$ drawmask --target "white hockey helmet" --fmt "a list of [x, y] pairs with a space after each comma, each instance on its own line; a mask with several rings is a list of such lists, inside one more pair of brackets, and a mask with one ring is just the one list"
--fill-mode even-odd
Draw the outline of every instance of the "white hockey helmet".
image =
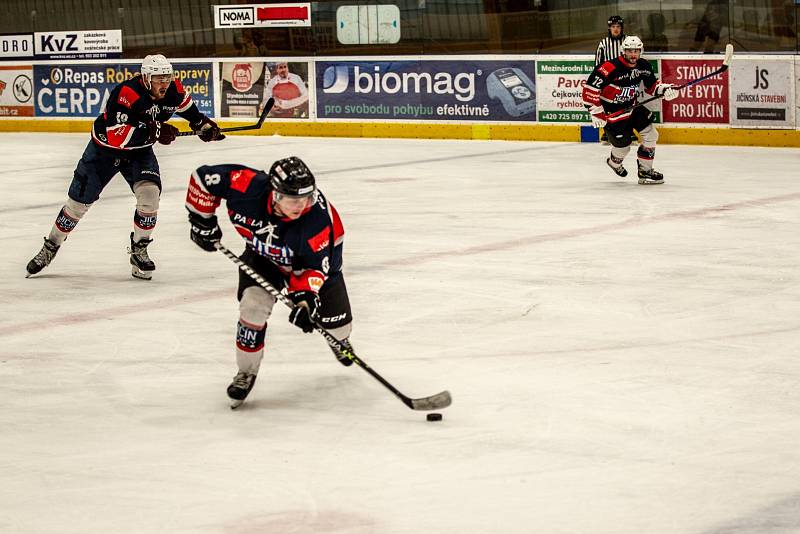
[[173, 75], [173, 69], [171, 64], [163, 54], [157, 54], [153, 55], [148, 55], [143, 59], [140, 71], [146, 88], [151, 89], [151, 77], [155, 75], [167, 75], [171, 78]]
[[622, 51], [629, 50], [638, 50], [643, 54], [643, 43], [638, 36], [627, 36], [623, 41], [621, 47]]

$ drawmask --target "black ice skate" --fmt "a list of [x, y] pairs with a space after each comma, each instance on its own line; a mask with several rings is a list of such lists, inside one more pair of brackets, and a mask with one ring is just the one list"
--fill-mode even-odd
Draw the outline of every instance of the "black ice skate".
[[60, 247], [47, 238], [44, 238], [44, 244], [42, 248], [27, 264], [26, 269], [28, 273], [26, 277], [39, 273], [43, 269], [50, 264]]
[[638, 183], [643, 185], [650, 184], [662, 184], [664, 180], [663, 174], [653, 169], [646, 170], [642, 168], [641, 164], [637, 162], [638, 166]]
[[618, 166], [612, 163], [612, 157], [609, 157], [606, 161], [607, 164], [618, 176], [623, 177], [627, 176], [628, 174], [627, 170], [622, 165], [620, 160]]
[[[353, 360], [345, 354], [340, 351], [332, 346], [331, 345], [331, 350], [334, 354], [336, 358], [342, 365], [346, 366], [350, 366], [353, 364]], [[347, 349], [351, 351], [352, 346], [347, 338], [339, 342]]]
[[256, 374], [247, 373], [243, 371], [239, 371], [227, 389], [227, 394], [231, 401], [231, 409], [235, 409], [242, 405], [242, 404], [252, 389], [256, 380], [257, 376]]
[[130, 262], [132, 266], [132, 276], [141, 279], [150, 280], [152, 277], [152, 273], [155, 269], [155, 265], [148, 255], [147, 250], [148, 245], [152, 242], [152, 239], [144, 238], [137, 242], [133, 242], [133, 232], [130, 235], [131, 244], [128, 250], [130, 257]]

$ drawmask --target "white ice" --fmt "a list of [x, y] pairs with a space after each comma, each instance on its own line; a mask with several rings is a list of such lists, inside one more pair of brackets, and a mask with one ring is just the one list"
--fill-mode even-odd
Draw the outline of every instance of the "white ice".
[[[798, 150], [665, 145], [658, 148], [655, 166], [667, 176], [665, 185], [643, 186], [615, 176], [604, 164], [607, 146], [565, 143], [236, 137], [209, 145], [191, 137], [157, 149], [165, 187], [151, 254], [158, 268], [150, 283], [131, 278], [126, 250], [135, 202], [123, 179], [117, 176], [41, 276], [24, 279], [25, 264], [38, 250], [60, 207], [87, 134], [2, 134], [0, 182], [0, 533], [381, 533], [626, 533], [769, 534], [800, 532], [800, 189]], [[417, 398], [449, 389], [455, 400], [440, 423], [426, 422], [360, 368], [339, 366], [320, 336], [297, 331], [278, 306], [270, 321], [267, 352], [256, 387], [242, 410], [230, 411], [224, 390], [235, 373], [236, 269], [223, 255], [204, 252], [191, 243], [183, 203], [188, 175], [198, 164], [236, 162], [263, 168], [285, 155], [299, 155], [315, 170], [321, 187], [341, 212], [346, 228], [345, 271], [356, 320], [352, 340], [359, 355], [405, 394]], [[242, 243], [226, 221], [224, 243], [239, 251]], [[626, 165], [635, 172], [634, 152]]]

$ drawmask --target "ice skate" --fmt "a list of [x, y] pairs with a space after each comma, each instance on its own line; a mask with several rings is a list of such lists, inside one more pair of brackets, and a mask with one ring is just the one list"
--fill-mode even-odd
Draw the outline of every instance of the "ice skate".
[[618, 166], [613, 163], [610, 156], [606, 161], [607, 165], [620, 177], [626, 177], [628, 174], [627, 170], [624, 167], [620, 162]]
[[133, 242], [133, 232], [130, 235], [131, 244], [128, 250], [130, 257], [130, 262], [132, 266], [132, 276], [139, 279], [150, 280], [152, 277], [152, 273], [155, 269], [155, 265], [148, 255], [147, 250], [148, 245], [152, 242], [152, 239], [144, 238], [137, 242]]
[[240, 371], [234, 378], [232, 383], [227, 387], [227, 394], [231, 401], [230, 405], [231, 409], [235, 409], [242, 405], [245, 400], [252, 389], [258, 375]]
[[662, 184], [664, 180], [663, 174], [653, 169], [646, 170], [642, 168], [641, 164], [639, 162], [638, 167], [638, 183], [643, 185], [650, 184]]
[[[347, 355], [335, 348], [336, 347], [330, 346], [331, 350], [334, 354], [337, 360], [340, 363], [345, 366], [350, 366], [353, 364], [353, 360]], [[352, 350], [352, 346], [348, 340], [344, 339], [339, 342], [348, 350]]]
[[42, 248], [28, 263], [26, 267], [27, 273], [26, 278], [38, 273], [51, 263], [60, 247], [47, 238], [44, 238], [44, 244]]

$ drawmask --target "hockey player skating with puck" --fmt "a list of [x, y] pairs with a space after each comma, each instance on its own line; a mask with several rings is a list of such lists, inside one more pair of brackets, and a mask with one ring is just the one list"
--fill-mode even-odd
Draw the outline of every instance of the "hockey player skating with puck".
[[[285, 290], [295, 306], [288, 320], [307, 333], [313, 332], [315, 323], [322, 325], [347, 348], [352, 348], [348, 340], [352, 327], [352, 313], [342, 270], [343, 226], [337, 211], [317, 188], [315, 178], [303, 161], [295, 156], [276, 161], [268, 172], [234, 164], [201, 166], [191, 175], [186, 201], [191, 227], [191, 239], [204, 250], [213, 252], [222, 235], [215, 213], [222, 199], [226, 200], [227, 211], [231, 221], [247, 245], [241, 259], [274, 287]], [[276, 300], [251, 277], [240, 270], [238, 288], [239, 316], [235, 349], [238, 371], [227, 391], [232, 407], [240, 406], [252, 389], [263, 357], [267, 323]], [[335, 356], [344, 366], [352, 365], [352, 360], [332, 348]]]
[[619, 176], [626, 177], [628, 173], [622, 163], [629, 152], [635, 129], [639, 133], [642, 141], [637, 152], [638, 184], [661, 184], [664, 180], [663, 174], [652, 169], [658, 133], [652, 123], [652, 113], [644, 107], [627, 108], [636, 102], [636, 89], [642, 82], [649, 95], [662, 95], [665, 100], [677, 99], [678, 93], [673, 84], [661, 83], [657, 78], [650, 62], [642, 58], [643, 44], [637, 36], [628, 36], [622, 41], [622, 55], [597, 66], [590, 75], [583, 89], [583, 101], [589, 112], [593, 126], [597, 128], [605, 127], [612, 150], [606, 161], [609, 167]]
[[129, 251], [133, 277], [150, 280], [155, 267], [147, 251], [156, 222], [161, 190], [159, 165], [152, 147], [157, 142], [167, 145], [175, 140], [178, 129], [166, 122], [175, 113], [187, 120], [204, 142], [220, 140], [224, 138], [215, 122], [199, 111], [179, 81], [174, 79], [172, 64], [162, 55], [147, 55], [142, 62], [141, 74], [117, 85], [110, 93], [103, 111], [94, 122], [90, 140], [75, 170], [65, 205], [61, 209], [42, 248], [27, 265], [28, 276], [38, 273], [52, 261], [60, 247], [106, 186], [117, 173], [121, 173], [136, 197], [136, 202]]

